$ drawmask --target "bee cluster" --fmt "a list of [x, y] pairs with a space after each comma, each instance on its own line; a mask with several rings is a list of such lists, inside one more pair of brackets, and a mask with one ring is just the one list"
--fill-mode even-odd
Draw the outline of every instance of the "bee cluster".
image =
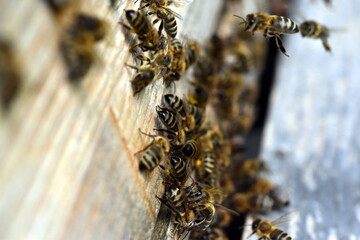
[[[226, 230], [232, 223], [233, 215], [252, 213], [264, 213], [288, 205], [288, 200], [280, 197], [280, 188], [258, 176], [266, 167], [264, 162], [258, 159], [244, 159], [244, 139], [251, 127], [255, 116], [255, 102], [257, 98], [256, 85], [248, 82], [245, 75], [257, 68], [263, 53], [262, 48], [250, 38], [237, 30], [227, 38], [214, 34], [204, 46], [193, 40], [186, 39], [185, 44], [176, 38], [176, 14], [165, 4], [161, 5], [158, 1], [141, 1], [139, 10], [124, 10], [128, 24], [120, 22], [123, 27], [136, 34], [138, 42], [130, 47], [130, 51], [140, 63], [139, 67], [127, 64], [137, 72], [130, 82], [134, 95], [140, 94], [142, 90], [156, 79], [162, 78], [166, 87], [173, 85], [178, 81], [185, 78], [184, 74], [188, 69], [191, 80], [189, 82], [191, 88], [187, 96], [181, 97], [173, 93], [167, 93], [162, 96], [161, 104], [155, 107], [158, 125], [154, 130], [157, 134], [140, 133], [152, 138], [152, 142], [135, 154], [139, 160], [139, 171], [149, 172], [156, 168], [160, 170], [165, 191], [163, 196], [156, 196], [172, 213], [175, 226], [174, 234], [183, 239], [191, 232], [190, 239], [228, 239]], [[157, 30], [151, 22], [150, 15], [156, 15], [154, 22], [162, 21]]]

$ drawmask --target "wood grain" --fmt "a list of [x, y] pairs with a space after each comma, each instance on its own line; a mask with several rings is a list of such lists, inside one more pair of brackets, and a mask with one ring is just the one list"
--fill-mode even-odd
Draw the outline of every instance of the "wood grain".
[[[154, 195], [161, 195], [163, 190], [157, 168], [149, 174], [139, 174], [138, 163], [133, 154], [151, 140], [139, 134], [138, 128], [150, 133], [154, 123], [154, 109], [159, 102], [164, 89], [162, 82], [158, 81], [137, 96], [133, 98], [129, 82], [134, 72], [123, 65], [127, 62], [132, 63], [123, 31], [118, 24], [124, 9], [133, 8], [133, 1], [117, 1], [115, 9], [111, 9], [107, 0], [80, 1], [77, 10], [100, 17], [109, 23], [109, 32], [105, 41], [97, 45], [98, 61], [79, 85], [70, 84], [67, 78], [65, 68], [58, 50], [58, 43], [62, 28], [60, 23], [43, 1], [36, 0], [18, 1], [1, 0], [0, 5], [0, 36], [7, 39], [13, 44], [22, 82], [20, 91], [8, 112], [1, 112], [0, 121], [0, 239], [156, 239], [160, 236], [172, 238], [171, 228], [167, 232], [168, 218], [158, 219], [160, 205]], [[179, 21], [180, 36], [186, 35], [203, 43], [207, 37], [214, 32], [220, 13], [222, 1], [197, 0], [190, 6], [178, 10], [183, 17], [183, 21]], [[155, 224], [161, 227], [154, 231]], [[183, 88], [180, 83], [178, 91]]]

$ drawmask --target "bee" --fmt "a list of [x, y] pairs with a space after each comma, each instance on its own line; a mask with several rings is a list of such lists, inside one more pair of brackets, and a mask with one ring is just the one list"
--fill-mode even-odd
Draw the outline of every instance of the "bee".
[[154, 80], [156, 76], [156, 68], [150, 64], [144, 65], [138, 68], [138, 67], [127, 64], [125, 65], [136, 70], [137, 72], [136, 74], [131, 81], [131, 86], [133, 91], [133, 95], [135, 95], [139, 93], [140, 92]]
[[185, 55], [186, 69], [187, 69], [197, 61], [199, 57], [201, 51], [201, 47], [199, 43], [195, 40], [188, 40], [186, 46], [186, 57]]
[[325, 26], [315, 21], [304, 21], [300, 26], [300, 31], [302, 36], [305, 37], [317, 39], [320, 39], [325, 49], [325, 50], [330, 52], [331, 50], [330, 46], [328, 42], [329, 34], [329, 29]]
[[124, 10], [126, 18], [129, 23], [131, 27], [121, 22], [118, 23], [120, 24], [131, 32], [137, 34], [138, 40], [141, 42], [132, 46], [130, 49], [130, 51], [137, 46], [141, 48], [142, 51], [147, 51], [149, 50], [154, 51], [163, 48], [164, 41], [161, 37], [161, 33], [156, 30], [152, 25], [149, 20], [141, 11], [129, 10]]
[[268, 194], [257, 192], [248, 192], [246, 193], [237, 193], [233, 196], [232, 200], [233, 204], [235, 210], [241, 212], [249, 212], [262, 213], [266, 213], [272, 210], [274, 206], [274, 202], [272, 198], [268, 196]]
[[159, 21], [161, 21], [159, 28], [159, 32], [161, 33], [163, 29], [164, 29], [167, 35], [171, 38], [175, 38], [177, 34], [177, 25], [175, 17], [182, 19], [180, 15], [168, 8], [158, 2], [154, 1], [148, 1], [150, 2], [146, 4], [139, 8], [140, 9], [147, 7], [151, 9], [151, 11], [147, 13], [147, 15], [151, 15], [155, 14], [157, 15], [157, 19], [153, 22], [154, 24]]
[[154, 169], [155, 167], [159, 165], [159, 163], [165, 159], [170, 150], [170, 145], [167, 139], [161, 136], [156, 136], [148, 134], [145, 133], [140, 130], [139, 129], [140, 133], [141, 133], [152, 138], [153, 139], [151, 143], [143, 149], [136, 153], [134, 154], [139, 157], [138, 158], [140, 163], [139, 164], [139, 168], [141, 171]]
[[287, 206], [290, 204], [289, 197], [286, 191], [285, 191], [280, 187], [271, 183], [271, 182], [265, 179], [257, 179], [249, 188], [248, 190], [252, 192], [257, 192], [266, 194], [274, 201], [274, 205], [273, 208], [275, 209], [279, 209], [283, 207]]
[[16, 60], [14, 54], [13, 49], [9, 42], [4, 40], [0, 40], [0, 100], [2, 105], [4, 109], [8, 109], [19, 91], [21, 84], [21, 80], [17, 66]]
[[166, 169], [164, 166], [160, 165], [160, 166], [164, 171], [166, 175], [165, 176], [166, 182], [182, 185], [187, 181], [190, 172], [189, 169], [189, 162], [188, 160], [175, 155], [172, 155], [167, 161], [168, 166], [169, 164], [169, 169]]
[[244, 21], [240, 24], [245, 24], [245, 31], [249, 31], [253, 33], [257, 31], [258, 32], [262, 32], [265, 38], [275, 37], [276, 44], [278, 48], [284, 55], [290, 57], [287, 55], [280, 36], [282, 34], [293, 34], [299, 32], [299, 28], [295, 22], [289, 18], [283, 17], [284, 16], [271, 15], [264, 13], [256, 13], [252, 14], [248, 14], [245, 19], [239, 16], [235, 15], [237, 17], [242, 19]]
[[187, 204], [186, 196], [183, 188], [178, 187], [170, 184], [166, 184], [165, 189], [164, 198], [159, 198], [161, 197], [156, 196], [164, 205], [170, 209], [173, 214], [175, 214], [175, 224], [177, 225], [175, 230], [175, 234], [177, 233], [181, 236], [186, 232], [190, 232], [191, 230], [204, 222], [204, 219], [198, 219], [194, 210], [188, 208]]
[[165, 94], [162, 99], [165, 104], [169, 106], [172, 110], [179, 113], [182, 117], [186, 117], [186, 113], [184, 101], [179, 97], [173, 94]]
[[95, 47], [95, 43], [100, 41], [104, 39], [106, 35], [108, 26], [106, 22], [96, 17], [90, 16], [83, 14], [78, 14], [75, 18], [74, 22], [66, 29], [60, 41], [60, 48], [63, 58], [68, 69], [68, 75], [71, 81], [76, 81], [80, 79], [85, 76], [95, 61], [96, 59]]
[[[253, 231], [249, 237], [254, 234], [256, 233], [256, 234], [261, 237], [258, 239], [267, 240], [277, 240], [281, 239], [286, 240], [292, 240], [292, 238], [289, 234], [275, 226], [279, 224], [286, 222], [291, 215], [288, 214], [286, 214], [275, 220], [271, 222], [266, 220], [258, 219], [254, 220], [252, 224], [252, 229]], [[290, 212], [290, 214], [294, 213]]]
[[193, 159], [198, 155], [199, 151], [197, 143], [193, 140], [189, 140], [182, 146], [180, 152], [181, 150], [182, 155], [186, 157], [186, 158]]
[[206, 151], [208, 152], [204, 152], [200, 158], [200, 159], [196, 164], [199, 166], [195, 166], [197, 170], [196, 173], [197, 179], [202, 183], [208, 186], [215, 187], [219, 186], [218, 185], [217, 166], [214, 153], [211, 151]]
[[178, 39], [174, 38], [170, 40], [169, 52], [172, 56], [172, 60], [168, 70], [168, 72], [164, 77], [164, 81], [167, 87], [168, 86], [172, 83], [172, 82], [180, 80], [180, 78], [184, 73], [186, 69], [185, 52], [182, 44]]
[[153, 130], [160, 131], [166, 133], [171, 145], [176, 146], [182, 145], [185, 143], [186, 139], [185, 131], [182, 127], [181, 119], [179, 114], [170, 110], [170, 109], [163, 107], [157, 106], [156, 110], [159, 118], [160, 118], [160, 120], [166, 128], [165, 129], [161, 128], [157, 128]]
[[253, 180], [254, 179], [258, 177], [259, 173], [268, 171], [269, 170], [267, 165], [263, 160], [259, 159], [255, 158], [257, 159], [247, 159], [244, 161], [242, 163], [239, 169], [238, 173], [241, 178], [249, 178]]

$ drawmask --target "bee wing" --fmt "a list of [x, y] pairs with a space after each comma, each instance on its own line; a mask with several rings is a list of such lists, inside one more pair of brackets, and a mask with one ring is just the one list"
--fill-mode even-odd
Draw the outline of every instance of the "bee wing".
[[298, 211], [294, 210], [292, 211], [291, 211], [287, 213], [272, 221], [271, 222], [272, 224], [277, 225], [277, 226], [281, 224], [288, 223], [294, 220], [298, 217], [299, 213]]
[[194, 1], [192, 0], [170, 0], [172, 1], [168, 1], [172, 4], [173, 4], [178, 7], [181, 6], [185, 6], [189, 5]]
[[182, 20], [182, 16], [171, 9], [166, 7], [162, 7], [166, 12], [170, 13], [176, 17], [177, 18]]

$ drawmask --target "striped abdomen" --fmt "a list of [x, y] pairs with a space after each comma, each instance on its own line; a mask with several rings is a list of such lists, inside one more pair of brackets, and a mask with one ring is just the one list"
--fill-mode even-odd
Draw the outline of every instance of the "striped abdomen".
[[178, 40], [179, 39], [174, 38], [172, 39], [171, 40], [171, 46], [172, 52], [173, 52], [175, 56], [183, 56], [184, 52], [182, 43]]
[[178, 125], [177, 127], [178, 122], [177, 121], [176, 114], [168, 109], [163, 107], [157, 106], [156, 110], [159, 117], [162, 122], [166, 127], [167, 128], [176, 132], [177, 130], [178, 132]]
[[205, 178], [208, 179], [210, 178], [211, 180], [213, 179], [215, 175], [216, 167], [215, 156], [210, 152], [206, 152], [204, 155], [203, 159], [204, 173]]
[[170, 163], [171, 169], [172, 174], [176, 177], [179, 182], [182, 182], [184, 178], [187, 174], [187, 166], [186, 161], [179, 157], [175, 156], [174, 156], [170, 158]]
[[202, 110], [197, 107], [196, 105], [192, 104], [189, 103], [189, 113], [194, 116], [195, 120], [195, 125], [196, 127], [200, 127], [201, 124], [203, 120], [203, 114]]
[[273, 16], [269, 16], [271, 17], [270, 24], [273, 28], [272, 31], [275, 33], [285, 33], [290, 34], [299, 32], [299, 29], [296, 23], [290, 19], [282, 16], [278, 16], [274, 15]]
[[175, 111], [179, 113], [181, 116], [185, 117], [186, 113], [185, 112], [184, 103], [182, 99], [177, 96], [173, 94], [165, 94], [163, 97], [164, 102]]
[[165, 33], [166, 31], [167, 35], [171, 37], [171, 38], [175, 38], [177, 34], [177, 25], [176, 20], [173, 14], [167, 13], [169, 14], [166, 14], [165, 18], [163, 18]]
[[144, 151], [140, 159], [139, 169], [142, 170], [150, 170], [154, 168], [159, 164], [161, 159], [162, 159], [162, 153], [163, 155], [162, 149], [156, 146], [152, 146], [154, 147], [150, 147]]
[[151, 26], [150, 23], [146, 17], [138, 11], [130, 10], [126, 10], [125, 13], [128, 21], [133, 28], [136, 33], [140, 35], [146, 35], [151, 30]]
[[292, 240], [292, 238], [285, 232], [279, 229], [275, 229], [275, 230], [271, 232], [269, 236], [271, 240]]
[[185, 210], [184, 206], [183, 205], [184, 200], [183, 198], [183, 194], [180, 188], [178, 188], [174, 186], [167, 186], [167, 190], [166, 190], [168, 195], [168, 199], [175, 208], [181, 212], [184, 212]]

